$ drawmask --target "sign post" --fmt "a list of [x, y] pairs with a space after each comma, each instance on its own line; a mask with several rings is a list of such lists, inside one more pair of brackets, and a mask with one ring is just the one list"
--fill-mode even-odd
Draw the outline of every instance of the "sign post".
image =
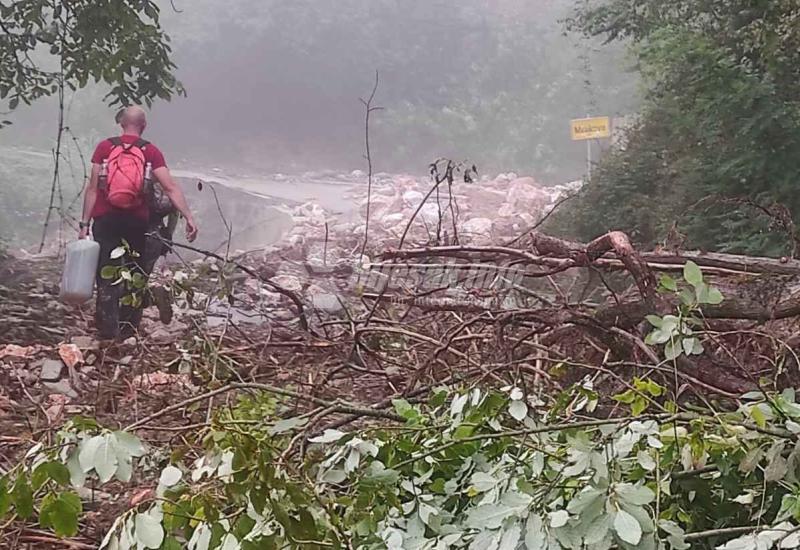
[[587, 176], [591, 178], [592, 157], [591, 140], [610, 137], [611, 133], [610, 117], [595, 117], [591, 118], [587, 117], [582, 119], [575, 119], [571, 121], [571, 136], [574, 141], [587, 141]]

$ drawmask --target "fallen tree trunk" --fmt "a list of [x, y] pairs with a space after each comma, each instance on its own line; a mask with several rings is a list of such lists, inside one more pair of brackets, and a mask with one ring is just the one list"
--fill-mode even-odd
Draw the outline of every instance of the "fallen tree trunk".
[[[654, 369], [669, 380], [671, 372], [697, 391], [712, 392], [730, 398], [758, 388], [758, 378], [773, 366], [756, 349], [759, 337], [735, 351], [726, 348], [725, 331], [731, 327], [753, 331], [768, 322], [800, 316], [800, 296], [754, 298], [752, 285], [764, 280], [771, 293], [783, 294], [789, 277], [800, 275], [800, 261], [703, 252], [637, 252], [624, 233], [611, 232], [585, 244], [534, 233], [520, 242], [520, 248], [501, 246], [442, 246], [385, 251], [381, 256], [384, 261], [379, 267], [403, 265], [419, 268], [435, 258], [447, 258], [466, 269], [488, 264], [525, 270], [525, 277], [542, 278], [580, 268], [589, 268], [601, 272], [628, 272], [638, 292], [619, 295], [608, 289], [606, 302], [598, 304], [570, 303], [558, 288], [554, 288], [554, 296], [541, 300], [541, 307], [519, 309], [495, 307], [499, 300], [433, 300], [430, 292], [388, 296], [375, 294], [372, 298], [426, 311], [446, 310], [457, 314], [488, 312], [494, 319], [495, 330], [505, 331], [501, 326], [520, 326], [540, 335], [546, 346], [561, 349], [566, 357], [576, 357], [576, 339], [585, 338], [598, 351], [605, 349], [616, 363]], [[719, 305], [702, 304], [698, 312], [705, 321], [705, 328], [723, 336], [706, 339], [706, 353], [690, 356], [682, 355], [674, 362], [659, 359], [660, 348], [644, 344], [644, 335], [654, 328], [646, 321], [648, 315], [661, 316], [677, 312], [677, 295], [656, 293], [655, 272], [682, 272], [688, 260], [701, 267], [705, 275], [725, 280], [725, 300]], [[736, 357], [749, 355], [752, 351], [753, 361], [740, 360]], [[788, 351], [775, 349], [777, 356]], [[778, 284], [771, 284], [776, 276]]]

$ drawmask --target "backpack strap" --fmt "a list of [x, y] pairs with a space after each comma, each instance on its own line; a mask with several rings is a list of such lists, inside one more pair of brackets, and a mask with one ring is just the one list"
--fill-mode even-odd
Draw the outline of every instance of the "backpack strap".
[[121, 137], [116, 136], [107, 139], [114, 147], [121, 146], [128, 148], [134, 146], [142, 150], [151, 143], [143, 139], [139, 138], [131, 144], [127, 144], [122, 141]]

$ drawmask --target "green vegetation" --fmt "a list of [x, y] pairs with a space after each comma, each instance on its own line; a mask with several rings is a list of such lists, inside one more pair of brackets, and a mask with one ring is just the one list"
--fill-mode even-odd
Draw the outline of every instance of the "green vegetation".
[[313, 439], [304, 460], [298, 460], [298, 437], [311, 418], [305, 415], [281, 419], [282, 403], [266, 394], [241, 399], [235, 407], [219, 411], [206, 435], [201, 456], [174, 449], [172, 463], [152, 464], [142, 443], [129, 433], [105, 430], [90, 421], [78, 419], [61, 430], [58, 446], [31, 449], [25, 462], [0, 480], [0, 513], [30, 518], [38, 508], [39, 525], [65, 537], [76, 533], [82, 509], [73, 487], [129, 480], [138, 462], [161, 473], [155, 495], [119, 517], [100, 548], [194, 549], [323, 548], [393, 549], [436, 548], [623, 549], [762, 549], [798, 547], [800, 449], [795, 444], [800, 425], [800, 409], [792, 392], [747, 395], [737, 412], [678, 412], [658, 383], [636, 380], [630, 391], [645, 400], [645, 406], [633, 414], [604, 419], [570, 419], [609, 404], [585, 383], [553, 397], [526, 394], [516, 386], [497, 391], [438, 392], [423, 406], [396, 399], [393, 407], [401, 422], [325, 432]]
[[91, 80], [110, 85], [108, 96], [112, 104], [128, 104], [141, 101], [150, 104], [155, 98], [168, 99], [175, 93], [183, 93], [183, 88], [171, 73], [175, 67], [170, 58], [169, 39], [160, 28], [158, 6], [150, 0], [112, 0], [100, 3], [90, 0], [17, 0], [8, 4], [0, 2], [0, 99], [5, 100], [12, 111], [22, 102], [28, 104], [39, 98], [55, 94], [65, 87], [71, 90], [85, 87]]
[[796, 191], [800, 160], [800, 31], [796, 1], [753, 2], [736, 0], [712, 1], [613, 0], [593, 3], [578, 13], [571, 25], [591, 36], [630, 41], [647, 91], [638, 122], [628, 133], [624, 146], [613, 151], [600, 165], [590, 185], [565, 216], [578, 221], [570, 229], [579, 237], [588, 239], [611, 228], [626, 231], [640, 243], [649, 247], [663, 240], [674, 222], [678, 225], [672, 236], [684, 234], [687, 246], [727, 251], [790, 255], [794, 250], [794, 229], [786, 214], [800, 215], [800, 198]]
[[[390, 410], [366, 408], [340, 400], [332, 402], [306, 397], [317, 409], [299, 412], [293, 399], [303, 395], [290, 389], [255, 383], [232, 384], [192, 398], [192, 404], [236, 388], [249, 391], [216, 411], [202, 431], [164, 449], [149, 449], [135, 434], [159, 414], [136, 421], [126, 431], [107, 429], [92, 419], [77, 417], [65, 424], [48, 444], [40, 442], [0, 478], [0, 518], [37, 519], [40, 526], [64, 537], [77, 534], [83, 511], [78, 492], [87, 485], [98, 487], [158, 477], [155, 489], [139, 493], [131, 507], [116, 518], [100, 547], [116, 550], [256, 550], [260, 548], [389, 550], [434, 549], [550, 550], [663, 549], [770, 550], [800, 548], [800, 408], [794, 390], [750, 392], [726, 408], [709, 401], [687, 405], [673, 400], [670, 390], [648, 376], [634, 377], [622, 394], [604, 397], [589, 377], [551, 395], [521, 382], [504, 387], [438, 388], [416, 403], [398, 397]], [[701, 306], [724, 300], [695, 264], [688, 263], [680, 280], [663, 277], [658, 291], [680, 297], [675, 315], [651, 316], [648, 343], [663, 347], [666, 368], [674, 367], [677, 357], [704, 354], [702, 342], [715, 338], [703, 329]], [[314, 426], [329, 413], [355, 414], [356, 421], [319, 429]]]

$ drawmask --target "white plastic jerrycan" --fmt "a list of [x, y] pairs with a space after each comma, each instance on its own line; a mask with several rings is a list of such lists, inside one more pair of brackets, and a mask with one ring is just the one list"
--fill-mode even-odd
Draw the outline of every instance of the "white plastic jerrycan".
[[66, 248], [66, 259], [61, 281], [60, 298], [62, 302], [74, 304], [81, 304], [92, 298], [97, 267], [99, 262], [100, 246], [97, 242], [89, 239], [84, 239], [67, 243]]

